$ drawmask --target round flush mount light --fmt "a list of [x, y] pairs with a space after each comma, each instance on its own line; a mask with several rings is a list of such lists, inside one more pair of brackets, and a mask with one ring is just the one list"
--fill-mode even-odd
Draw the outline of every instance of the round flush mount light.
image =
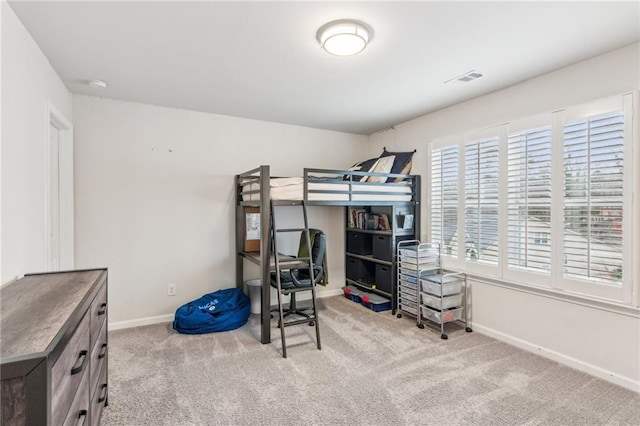
[[107, 88], [107, 84], [106, 82], [102, 80], [92, 79], [93, 80], [88, 80], [87, 83], [90, 87], [96, 88], [103, 89]]
[[330, 22], [322, 26], [318, 31], [316, 37], [322, 48], [329, 53], [338, 56], [346, 56], [355, 55], [363, 51], [373, 36], [373, 31], [370, 26], [363, 22], [355, 20], [344, 19]]

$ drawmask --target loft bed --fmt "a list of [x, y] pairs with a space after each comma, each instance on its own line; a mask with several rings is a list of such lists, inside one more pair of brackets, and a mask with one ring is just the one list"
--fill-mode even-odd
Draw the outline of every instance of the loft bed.
[[[346, 206], [379, 204], [384, 205], [400, 202], [410, 202], [415, 199], [415, 182], [418, 176], [398, 174], [365, 172], [360, 171], [319, 169], [305, 168], [303, 177], [269, 177], [269, 166], [263, 166], [240, 175], [237, 184], [241, 189], [239, 193], [241, 203], [245, 205], [258, 205], [262, 199], [277, 201], [284, 201], [290, 205], [291, 201], [298, 202], [303, 201], [308, 205], [331, 205]], [[365, 176], [369, 178], [377, 178], [381, 182], [361, 182], [358, 178]]]
[[[416, 206], [415, 213], [419, 215], [420, 176], [396, 173], [383, 173], [353, 170], [344, 170], [304, 168], [302, 177], [271, 177], [270, 166], [263, 165], [235, 176], [236, 232], [236, 287], [242, 289], [244, 281], [242, 260], [246, 259], [260, 266], [262, 287], [261, 316], [261, 343], [270, 343], [270, 272], [274, 270], [274, 261], [271, 255], [270, 227], [271, 221], [271, 205], [280, 206], [304, 205], [309, 206], [391, 206], [401, 204], [412, 204]], [[245, 214], [248, 210], [260, 214], [260, 234], [259, 249], [247, 250], [245, 246], [246, 241]], [[361, 182], [366, 179], [374, 182]]]

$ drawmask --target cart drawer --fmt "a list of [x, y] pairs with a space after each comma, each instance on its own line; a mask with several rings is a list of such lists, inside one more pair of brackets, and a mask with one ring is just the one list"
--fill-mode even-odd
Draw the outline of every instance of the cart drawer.
[[409, 283], [402, 281], [400, 283], [399, 289], [414, 295], [414, 297], [417, 297], [417, 289], [418, 291], [417, 285], [413, 283]]
[[438, 310], [456, 308], [460, 307], [462, 304], [462, 300], [463, 294], [457, 294], [449, 296], [445, 296], [441, 298], [438, 296], [431, 295], [426, 293], [422, 293], [422, 300], [423, 304]]
[[462, 289], [462, 281], [459, 280], [455, 281], [446, 282], [441, 284], [427, 279], [421, 279], [421, 285], [422, 291], [431, 294], [439, 296], [441, 295], [446, 296], [458, 293], [460, 293]]
[[405, 267], [413, 269], [437, 269], [439, 266], [437, 257], [434, 259], [430, 258], [418, 258], [406, 256], [400, 256], [400, 261]]
[[406, 293], [401, 291], [400, 295], [400, 299], [403, 304], [408, 304], [417, 305], [417, 298], [415, 294]]
[[400, 309], [414, 316], [417, 316], [417, 310], [415, 305], [407, 304], [400, 304]]
[[400, 274], [400, 282], [412, 285], [414, 288], [416, 285], [418, 280], [417, 277], [408, 275]]
[[440, 311], [432, 309], [426, 306], [422, 306], [422, 315], [427, 319], [434, 322], [440, 324], [458, 320], [462, 319], [463, 308], [459, 308], [455, 309]]

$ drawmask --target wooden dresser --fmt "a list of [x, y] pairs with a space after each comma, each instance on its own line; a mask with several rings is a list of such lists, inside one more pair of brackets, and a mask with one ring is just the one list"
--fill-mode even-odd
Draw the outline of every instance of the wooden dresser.
[[108, 359], [107, 312], [107, 269], [97, 269], [26, 275], [21, 279], [0, 289], [0, 379], [1, 425], [99, 425], [103, 407], [108, 403], [107, 363]]

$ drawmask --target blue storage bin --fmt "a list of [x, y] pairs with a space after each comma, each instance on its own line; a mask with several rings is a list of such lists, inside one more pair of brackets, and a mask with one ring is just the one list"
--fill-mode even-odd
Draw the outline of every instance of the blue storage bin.
[[344, 297], [349, 299], [356, 303], [360, 303], [362, 295], [366, 293], [366, 292], [355, 286], [351, 285], [348, 285], [342, 288]]
[[361, 304], [366, 307], [376, 312], [385, 311], [391, 309], [391, 300], [385, 298], [376, 294], [370, 293], [372, 294], [363, 295], [361, 298]]

